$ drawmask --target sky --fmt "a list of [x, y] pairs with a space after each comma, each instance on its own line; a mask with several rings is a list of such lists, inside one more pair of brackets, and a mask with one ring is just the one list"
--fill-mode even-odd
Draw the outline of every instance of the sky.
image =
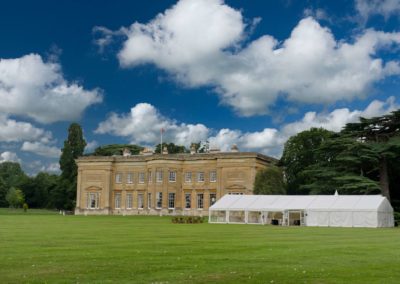
[[274, 1], [205, 0], [91, 1], [16, 1], [2, 2], [0, 24], [0, 161], [20, 162], [24, 170], [31, 175], [44, 171], [52, 173], [59, 172], [58, 160], [70, 123], [77, 122], [82, 126], [88, 144], [85, 151], [89, 153], [102, 144], [131, 143], [153, 148], [160, 140], [160, 129], [165, 129], [163, 141], [188, 146], [193, 142], [209, 141], [210, 147], [226, 151], [235, 143], [241, 151], [253, 151], [279, 158], [287, 138], [311, 127], [321, 127], [338, 132], [346, 123], [357, 121], [359, 117], [378, 116], [400, 108], [400, 24], [400, 0]]

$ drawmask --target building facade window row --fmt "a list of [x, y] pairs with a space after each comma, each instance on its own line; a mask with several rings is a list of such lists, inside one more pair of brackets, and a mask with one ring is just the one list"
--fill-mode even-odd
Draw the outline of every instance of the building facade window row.
[[[184, 198], [185, 200], [184, 204], [186, 209], [204, 209], [204, 203], [205, 193], [197, 193], [196, 195], [195, 204], [192, 204], [192, 193], [185, 193]], [[88, 193], [88, 199], [87, 209], [97, 209], [99, 206], [99, 193]], [[122, 204], [121, 193], [119, 192], [114, 194], [114, 209], [122, 209]], [[157, 192], [155, 201], [156, 209], [163, 209], [163, 192]], [[126, 193], [126, 200], [125, 209], [133, 209], [133, 193]], [[168, 195], [168, 209], [175, 209], [175, 200], [176, 194], [169, 192]], [[138, 193], [137, 198], [137, 209], [144, 209], [144, 193]], [[209, 197], [209, 205], [212, 206], [216, 201], [216, 193], [210, 193], [208, 197]], [[147, 197], [147, 203], [148, 209], [153, 208], [152, 203], [152, 194], [148, 192]]]
[[[196, 181], [200, 183], [205, 182], [205, 171], [199, 171], [197, 172], [184, 172], [184, 179], [185, 183], [190, 183], [194, 182], [193, 177], [197, 178]], [[168, 171], [168, 182], [176, 182], [177, 178], [177, 171]], [[126, 175], [126, 184], [134, 184], [134, 173], [129, 171]], [[155, 174], [157, 183], [161, 183], [163, 180], [163, 170], [156, 170]], [[217, 182], [217, 172], [214, 170], [209, 172], [209, 182]], [[119, 184], [123, 183], [123, 173], [117, 172], [115, 175], [115, 184]], [[140, 184], [145, 184], [145, 172], [139, 172], [137, 176], [138, 182]], [[152, 171], [148, 171], [148, 184], [152, 183]]]

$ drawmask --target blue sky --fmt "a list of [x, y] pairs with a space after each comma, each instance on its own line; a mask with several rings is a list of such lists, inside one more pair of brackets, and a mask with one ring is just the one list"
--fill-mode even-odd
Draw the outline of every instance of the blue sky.
[[83, 126], [89, 152], [99, 145], [114, 143], [133, 143], [151, 147], [158, 143], [160, 128], [166, 129], [165, 140], [188, 146], [192, 142], [209, 140], [212, 148], [228, 149], [236, 143], [242, 151], [255, 151], [278, 157], [288, 137], [311, 127], [324, 127], [337, 132], [347, 122], [357, 121], [358, 117], [380, 115], [399, 108], [400, 0], [315, 1], [241, 1], [203, 0], [155, 1], [11, 1], [2, 4], [2, 16], [0, 20], [0, 161], [19, 161], [27, 172], [33, 174], [43, 170], [53, 172], [58, 170], [58, 157], [70, 123], [76, 121]]

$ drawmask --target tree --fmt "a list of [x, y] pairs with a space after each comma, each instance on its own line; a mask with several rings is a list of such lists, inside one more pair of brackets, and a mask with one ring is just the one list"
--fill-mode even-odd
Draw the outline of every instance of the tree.
[[288, 194], [307, 194], [310, 192], [305, 188], [301, 188], [301, 185], [308, 184], [307, 177], [301, 174], [308, 167], [314, 164], [318, 161], [315, 151], [322, 143], [331, 137], [335, 133], [321, 128], [312, 128], [309, 130], [301, 132], [294, 136], [290, 137], [284, 146], [284, 149], [282, 157], [280, 161], [280, 165], [283, 166], [287, 183], [287, 190]]
[[379, 192], [379, 186], [373, 179], [375, 175], [378, 158], [374, 151], [366, 144], [356, 140], [356, 139], [337, 134], [322, 143], [315, 151], [316, 162], [305, 169], [299, 174], [305, 178], [306, 182], [299, 187], [313, 194], [333, 194], [337, 189], [340, 193], [353, 194], [362, 194], [375, 193]]
[[101, 146], [96, 148], [93, 154], [93, 155], [98, 156], [107, 156], [118, 155], [122, 155], [124, 149], [126, 148], [130, 150], [132, 155], [136, 155], [140, 153], [143, 149], [143, 147], [137, 145], [131, 144], [109, 144], [111, 145], [107, 145]]
[[259, 195], [266, 194], [270, 195], [279, 194], [286, 194], [285, 186], [283, 177], [283, 173], [281, 169], [275, 166], [272, 166], [259, 171], [258, 171], [255, 178], [254, 187], [254, 194]]
[[[187, 152], [185, 146], [176, 145], [173, 143], [163, 143], [163, 147], [162, 148], [167, 147], [168, 153], [171, 154], [183, 153]], [[155, 153], [156, 153], [160, 154], [161, 152], [161, 144], [157, 144], [155, 149]]]
[[6, 184], [5, 183], [1, 177], [0, 180], [0, 207], [6, 207], [8, 204], [6, 200], [7, 190]]
[[72, 123], [68, 130], [68, 138], [64, 141], [64, 145], [60, 159], [61, 179], [60, 185], [64, 186], [64, 188], [59, 188], [58, 193], [63, 195], [65, 202], [63, 202], [64, 206], [59, 209], [72, 209], [74, 206], [74, 201], [76, 197], [77, 175], [77, 166], [74, 160], [83, 155], [84, 149], [86, 145], [86, 142], [83, 137], [82, 129], [80, 125], [76, 123]]
[[8, 191], [11, 187], [15, 187], [20, 188], [24, 182], [25, 183], [28, 178], [21, 168], [20, 164], [12, 162], [4, 162], [0, 164], [0, 207], [4, 207], [8, 205], [8, 203], [6, 200], [6, 195]]
[[8, 191], [6, 197], [6, 199], [10, 207], [15, 208], [21, 207], [24, 202], [24, 196], [21, 190], [13, 187], [11, 187]]
[[388, 167], [390, 160], [398, 158], [400, 154], [400, 109], [387, 115], [366, 119], [368, 118], [360, 118], [360, 122], [347, 124], [343, 130], [342, 133], [356, 138], [364, 143], [368, 143], [373, 151], [379, 156], [379, 178], [382, 194], [390, 200], [389, 175], [389, 169]]

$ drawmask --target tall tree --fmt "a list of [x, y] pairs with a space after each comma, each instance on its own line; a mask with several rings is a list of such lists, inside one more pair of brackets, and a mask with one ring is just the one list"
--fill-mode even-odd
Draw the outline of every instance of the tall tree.
[[350, 123], [346, 125], [342, 132], [347, 135], [350, 135], [365, 143], [368, 143], [378, 156], [379, 158], [379, 178], [382, 194], [390, 200], [389, 173], [388, 165], [391, 160], [400, 158], [400, 109], [387, 115], [366, 119], [368, 118], [360, 118], [360, 122], [356, 123]]
[[[68, 138], [64, 141], [64, 145], [60, 159], [61, 178], [62, 182], [61, 181], [57, 190], [60, 196], [64, 196], [65, 200], [64, 205], [63, 204], [64, 209], [72, 209], [74, 206], [74, 201], [76, 197], [77, 175], [77, 166], [74, 160], [81, 156], [82, 156], [86, 145], [86, 141], [84, 140], [83, 135], [82, 129], [80, 125], [76, 123], [72, 123], [68, 129]], [[58, 204], [62, 204], [59, 201]]]
[[308, 184], [307, 177], [302, 174], [302, 173], [307, 167], [316, 163], [318, 158], [317, 157], [315, 151], [322, 143], [331, 137], [335, 133], [321, 128], [312, 128], [309, 130], [303, 131], [292, 137], [285, 143], [283, 154], [280, 163], [284, 168], [287, 185], [288, 194], [308, 194], [308, 190], [305, 188], [301, 188], [301, 185]]
[[254, 183], [254, 194], [259, 195], [265, 194], [270, 195], [282, 194], [286, 194], [285, 186], [283, 177], [283, 173], [281, 169], [275, 166], [270, 167], [266, 168], [257, 172]]
[[306, 177], [307, 182], [299, 186], [313, 194], [333, 194], [337, 189], [340, 193], [353, 194], [360, 194], [375, 193], [379, 192], [379, 185], [373, 180], [376, 174], [376, 166], [378, 159], [377, 155], [368, 145], [357, 140], [351, 137], [347, 137], [337, 134], [322, 143], [319, 147], [314, 150], [316, 158], [316, 162], [303, 170], [300, 174]]

